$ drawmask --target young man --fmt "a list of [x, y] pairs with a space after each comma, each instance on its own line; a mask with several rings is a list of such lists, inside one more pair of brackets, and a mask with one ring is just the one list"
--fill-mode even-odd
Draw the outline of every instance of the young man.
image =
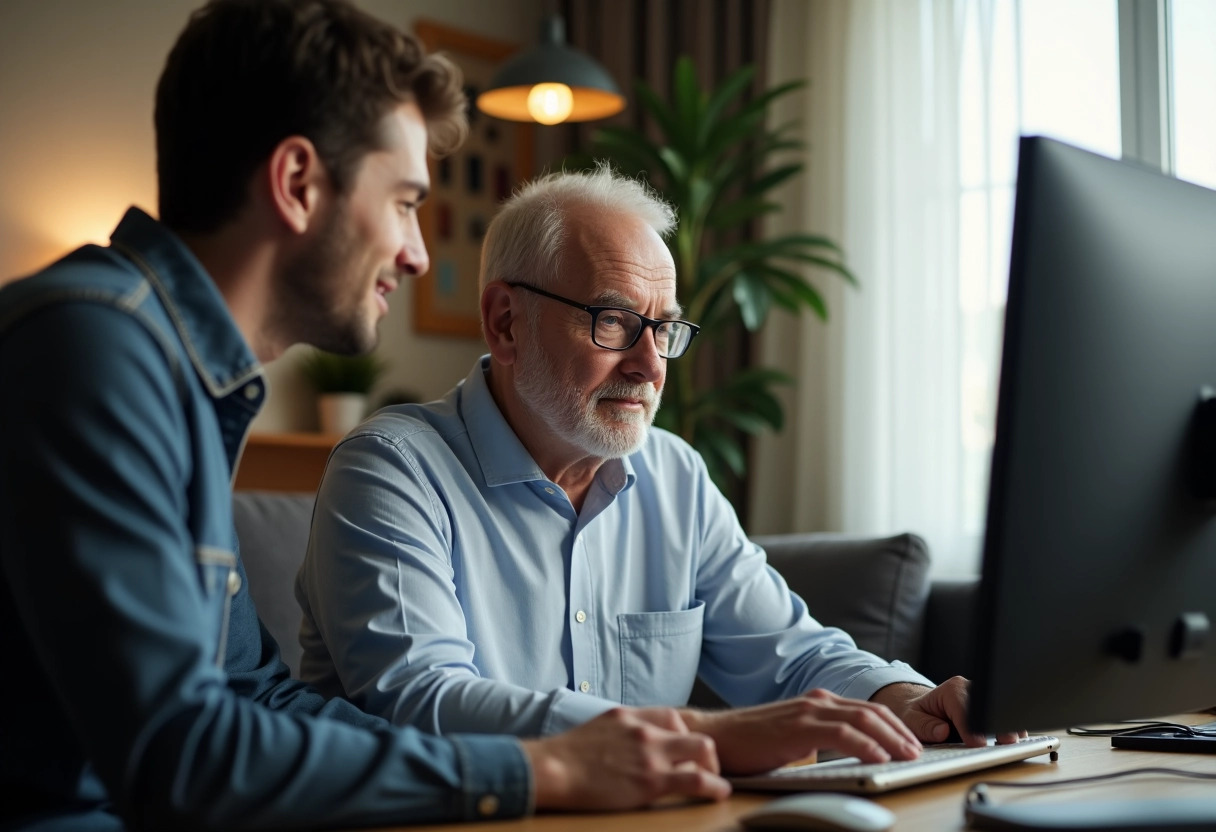
[[308, 553], [296, 594], [304, 609], [302, 676], [376, 714], [436, 731], [502, 731], [523, 735], [565, 730], [619, 705], [684, 705], [698, 674], [737, 709], [712, 713], [684, 710], [683, 719], [714, 738], [724, 771], [744, 773], [772, 768], [823, 747], [875, 761], [915, 757], [922, 741], [944, 740], [951, 723], [965, 730], [966, 681], [957, 677], [937, 687], [909, 667], [859, 650], [845, 633], [818, 625], [744, 533], [695, 451], [666, 431], [650, 430], [670, 360], [678, 360], [698, 327], [679, 319], [674, 263], [662, 238], [675, 224], [671, 210], [637, 183], [603, 169], [591, 174], [556, 174], [528, 185], [492, 221], [483, 249], [481, 315], [489, 353], [442, 402], [383, 410], [347, 437], [333, 453], [319, 493]]
[[426, 147], [442, 152], [459, 143], [465, 128], [459, 77], [445, 61], [423, 55], [416, 42], [340, 0], [216, 0], [196, 12], [170, 54], [156, 94], [160, 222], [131, 208], [106, 247], [87, 246], [0, 294], [0, 648], [9, 669], [0, 697], [0, 827], [49, 829], [194, 828], [318, 828], [520, 815], [535, 807], [606, 808], [640, 806], [668, 794], [721, 798], [726, 792], [709, 739], [688, 732], [675, 712], [615, 713], [561, 737], [521, 742], [501, 737], [436, 738], [397, 728], [291, 680], [250, 601], [233, 531], [230, 486], [235, 462], [265, 392], [260, 365], [298, 341], [345, 353], [372, 349], [388, 292], [428, 267], [415, 212], [428, 190]]

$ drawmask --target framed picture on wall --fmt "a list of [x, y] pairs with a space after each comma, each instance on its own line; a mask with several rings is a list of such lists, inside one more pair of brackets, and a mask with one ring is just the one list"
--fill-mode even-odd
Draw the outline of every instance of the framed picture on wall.
[[462, 69], [469, 102], [470, 137], [455, 154], [430, 162], [431, 191], [418, 216], [430, 259], [430, 270], [415, 283], [414, 328], [419, 333], [480, 337], [478, 279], [481, 243], [487, 226], [500, 204], [520, 183], [532, 175], [533, 137], [531, 125], [493, 119], [477, 111], [472, 103], [502, 63], [518, 50], [516, 45], [421, 19], [415, 23], [415, 32], [429, 52], [442, 52]]

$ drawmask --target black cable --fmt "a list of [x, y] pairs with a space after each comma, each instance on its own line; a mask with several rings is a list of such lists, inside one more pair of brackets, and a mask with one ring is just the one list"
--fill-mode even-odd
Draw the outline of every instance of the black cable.
[[1157, 774], [1207, 780], [1216, 780], [1216, 774], [1179, 769], [1156, 767], [1146, 767], [1111, 773], [1043, 782], [1002, 781], [980, 782], [972, 785], [966, 794], [965, 805], [988, 804], [987, 792], [991, 788], [1001, 788], [1040, 789], [1105, 781], [1134, 775]]
[[1093, 728], [1085, 726], [1075, 726], [1067, 729], [1068, 734], [1078, 736], [1087, 736], [1108, 737], [1130, 735], [1149, 732], [1155, 733], [1170, 731], [1179, 735], [1195, 737], [1216, 737], [1216, 730], [1199, 728], [1183, 724], [1163, 721], [1124, 721], [1116, 724], [1127, 724], [1128, 728]]

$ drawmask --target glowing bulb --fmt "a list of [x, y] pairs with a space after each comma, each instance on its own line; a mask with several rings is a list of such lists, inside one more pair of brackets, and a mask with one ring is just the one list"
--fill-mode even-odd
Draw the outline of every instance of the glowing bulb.
[[560, 123], [568, 118], [573, 108], [573, 97], [571, 89], [566, 84], [556, 83], [541, 83], [532, 87], [527, 97], [527, 109], [532, 118], [539, 123], [548, 125]]

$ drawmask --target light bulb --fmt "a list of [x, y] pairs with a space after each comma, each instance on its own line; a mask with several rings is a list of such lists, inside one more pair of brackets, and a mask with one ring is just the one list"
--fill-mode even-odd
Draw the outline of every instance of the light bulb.
[[550, 125], [560, 123], [568, 118], [573, 108], [573, 93], [567, 85], [559, 83], [542, 83], [533, 86], [528, 95], [527, 102], [527, 110], [534, 120], [542, 124]]

